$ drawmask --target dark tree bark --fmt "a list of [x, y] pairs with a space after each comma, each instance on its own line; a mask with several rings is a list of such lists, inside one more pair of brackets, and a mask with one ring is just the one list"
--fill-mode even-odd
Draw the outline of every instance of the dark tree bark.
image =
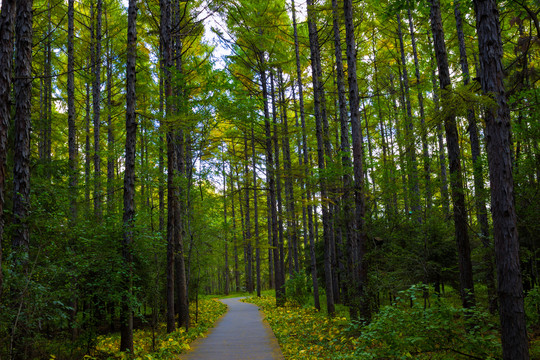
[[332, 244], [329, 208], [326, 202], [328, 198], [327, 181], [323, 173], [326, 167], [325, 160], [325, 143], [324, 124], [327, 123], [324, 102], [324, 91], [320, 76], [321, 76], [320, 51], [317, 26], [315, 20], [315, 13], [312, 0], [308, 0], [307, 4], [308, 8], [308, 23], [312, 70], [312, 76], [314, 95], [314, 108], [316, 128], [318, 163], [319, 172], [321, 173], [320, 188], [322, 203], [321, 202], [323, 221], [323, 233], [325, 248], [325, 280], [327, 299], [327, 308], [328, 314], [333, 315], [335, 312], [335, 307], [333, 294], [332, 257]]
[[349, 92], [349, 106], [351, 117], [351, 123], [353, 146], [353, 163], [354, 185], [355, 209], [355, 227], [357, 238], [352, 241], [349, 246], [350, 254], [352, 256], [353, 272], [358, 281], [357, 285], [360, 310], [360, 315], [366, 320], [370, 319], [369, 299], [366, 292], [367, 286], [367, 268], [364, 258], [366, 253], [365, 216], [365, 209], [363, 167], [362, 133], [361, 129], [359, 109], [359, 92], [357, 80], [356, 44], [354, 30], [352, 0], [344, 0], [344, 9], [346, 36]]
[[[167, 206], [168, 210], [167, 221], [167, 272], [167, 334], [175, 330], [174, 286], [175, 282], [174, 278], [175, 262], [175, 214], [178, 200], [174, 168], [176, 167], [177, 161], [174, 140], [174, 136], [171, 130], [171, 125], [167, 123], [167, 160], [168, 164], [167, 179]], [[162, 52], [162, 61], [164, 81], [165, 109], [166, 116], [171, 116], [172, 77], [170, 72], [173, 65], [172, 56], [171, 25], [171, 5], [170, 0], [160, 0], [160, 40]]]
[[[460, 272], [460, 292], [464, 308], [472, 308], [475, 304], [474, 287], [468, 230], [467, 218], [460, 155], [459, 139], [455, 115], [450, 108], [444, 108], [445, 105], [443, 101], [444, 117], [444, 122], [450, 168], [450, 183], [452, 196], [455, 233], [458, 251], [458, 255]], [[450, 97], [451, 85], [447, 54], [443, 31], [439, 0], [430, 0], [431, 7], [430, 12], [431, 25], [433, 36], [435, 53], [438, 67], [441, 95], [444, 101], [448, 101]]]
[[500, 33], [499, 14], [495, 0], [475, 0], [476, 20], [480, 62], [480, 79], [483, 92], [496, 99], [497, 105], [486, 108], [485, 115], [488, 160], [491, 186], [491, 207], [496, 258], [501, 328], [501, 338], [503, 349], [503, 358], [507, 360], [516, 360], [529, 359], [528, 344], [523, 297], [523, 288], [520, 270], [519, 247], [516, 213], [514, 203], [514, 196], [512, 166], [510, 113], [504, 83], [504, 69], [502, 63], [503, 49]]
[[136, 74], [137, 36], [136, 23], [137, 11], [136, 0], [130, 0], [128, 7], [127, 57], [126, 66], [126, 133], [125, 156], [124, 189], [124, 212], [123, 216], [124, 230], [124, 234], [122, 246], [122, 253], [125, 266], [127, 270], [127, 279], [124, 279], [124, 292], [122, 300], [121, 329], [121, 334], [120, 351], [128, 351], [133, 354], [133, 310], [130, 305], [132, 292], [133, 260], [132, 248], [133, 244], [133, 235], [135, 211], [134, 196], [135, 198], [135, 161], [137, 126], [136, 119], [136, 91], [135, 93]]
[[[294, 0], [291, 1], [293, 20], [293, 24], [295, 48], [295, 53], [299, 99], [300, 114], [302, 131], [302, 153], [304, 168], [304, 176], [306, 180], [309, 178], [308, 156], [306, 126], [304, 102], [302, 77], [302, 73], [300, 63], [299, 43], [297, 29], [296, 14]], [[318, 285], [318, 279], [315, 252], [315, 240], [313, 218], [313, 209], [311, 203], [311, 192], [308, 185], [306, 183], [306, 199], [308, 203], [307, 210], [309, 234], [309, 253], [311, 269], [311, 273], [313, 288], [314, 305], [317, 310], [320, 310], [320, 303]]]
[[[28, 277], [28, 256], [30, 241], [29, 227], [27, 221], [29, 213], [30, 177], [30, 146], [32, 79], [32, 38], [33, 34], [32, 9], [33, 0], [18, 0], [16, 6], [15, 39], [15, 71], [14, 75], [15, 105], [14, 154], [13, 187], [13, 229], [12, 240], [13, 262], [15, 271]], [[21, 325], [14, 324], [10, 354], [12, 359], [25, 359], [25, 337], [27, 330], [24, 321]], [[24, 289], [14, 287], [12, 291], [12, 302], [24, 312], [25, 306]]]
[[101, 100], [101, 42], [102, 38], [101, 34], [102, 22], [102, 0], [97, 0], [97, 9], [95, 33], [95, 47], [93, 69], [93, 89], [92, 93], [93, 101], [93, 115], [94, 137], [94, 194], [94, 214], [99, 220], [102, 216], [101, 178], [100, 136], [100, 118], [101, 108], [100, 104]]
[[5, 222], [4, 215], [6, 171], [6, 160], [7, 150], [8, 132], [11, 116], [11, 92], [13, 57], [13, 51], [14, 47], [13, 38], [13, 31], [15, 19], [16, 4], [16, 0], [2, 0], [2, 10], [0, 14], [0, 34], [2, 34], [0, 41], [0, 299], [2, 298], [3, 286], [2, 257], [2, 244]]

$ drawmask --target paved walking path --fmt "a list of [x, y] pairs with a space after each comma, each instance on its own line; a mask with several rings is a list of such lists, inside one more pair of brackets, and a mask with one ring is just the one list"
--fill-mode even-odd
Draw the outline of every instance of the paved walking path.
[[268, 324], [264, 322], [257, 306], [252, 304], [240, 302], [238, 298], [220, 300], [228, 306], [228, 311], [224, 316], [209, 333], [206, 338], [200, 338], [191, 344], [192, 350], [182, 355], [179, 359], [188, 360], [282, 360], [283, 356], [279, 347], [278, 342]]

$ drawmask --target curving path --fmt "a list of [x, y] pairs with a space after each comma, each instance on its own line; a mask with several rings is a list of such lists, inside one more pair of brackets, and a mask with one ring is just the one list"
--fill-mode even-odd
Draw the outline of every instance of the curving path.
[[263, 318], [256, 305], [240, 302], [240, 297], [220, 300], [228, 306], [228, 311], [205, 338], [200, 338], [191, 344], [192, 350], [182, 355], [179, 359], [190, 360], [280, 360], [284, 359], [275, 336], [267, 323], [263, 322]]

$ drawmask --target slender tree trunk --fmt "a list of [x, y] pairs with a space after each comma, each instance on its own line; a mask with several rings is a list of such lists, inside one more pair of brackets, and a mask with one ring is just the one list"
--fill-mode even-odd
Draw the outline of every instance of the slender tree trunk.
[[124, 188], [124, 212], [123, 216], [124, 228], [124, 234], [122, 246], [122, 254], [127, 272], [127, 279], [124, 279], [124, 292], [122, 302], [121, 329], [121, 335], [120, 350], [133, 353], [133, 310], [130, 305], [132, 292], [133, 263], [133, 256], [132, 252], [135, 209], [134, 199], [135, 195], [135, 161], [137, 126], [136, 119], [136, 95], [135, 91], [136, 75], [137, 36], [136, 25], [137, 9], [136, 4], [136, 0], [130, 0], [128, 7], [128, 21], [126, 75], [126, 134], [125, 157]]
[[[114, 197], [115, 158], [114, 149], [115, 140], [114, 135], [114, 130], [112, 118], [112, 83], [113, 79], [112, 68], [112, 57], [110, 39], [110, 34], [108, 34], [107, 39], [107, 89], [106, 87], [107, 95], [107, 172], [107, 208], [110, 215], [114, 213], [115, 204]], [[108, 17], [106, 15], [106, 23], [107, 33], [109, 33]]]
[[325, 171], [325, 136], [323, 133], [326, 114], [324, 107], [324, 91], [320, 76], [320, 54], [318, 32], [315, 20], [315, 13], [312, 0], [308, 0], [307, 4], [308, 8], [308, 23], [310, 46], [312, 69], [312, 77], [314, 93], [314, 108], [316, 128], [318, 163], [319, 171], [321, 175], [320, 191], [322, 200], [321, 202], [323, 221], [323, 232], [325, 248], [325, 278], [327, 305], [327, 310], [328, 314], [333, 315], [335, 311], [334, 299], [333, 295], [332, 256], [330, 216], [327, 203], [328, 196], [326, 180], [322, 173]]
[[403, 33], [401, 27], [401, 18], [398, 12], [397, 16], [398, 32], [398, 36], [400, 44], [401, 56], [402, 80], [404, 91], [404, 96], [406, 108], [405, 140], [405, 145], [407, 157], [407, 164], [408, 188], [411, 200], [411, 208], [415, 213], [415, 217], [420, 223], [422, 219], [420, 212], [420, 200], [417, 165], [413, 132], [414, 130], [413, 124], [412, 109], [410, 98], [410, 89], [404, 49]]
[[284, 242], [283, 210], [281, 173], [280, 158], [277, 124], [277, 117], [278, 111], [276, 101], [273, 71], [271, 69], [270, 75], [272, 110], [273, 136], [272, 138], [274, 147], [275, 179], [275, 185], [277, 205], [278, 236], [280, 269], [281, 283], [285, 284], [285, 265]]
[[[85, 202], [89, 209], [90, 197], [90, 175], [91, 167], [90, 146], [91, 148], [90, 139], [90, 113], [91, 109], [90, 100], [90, 85], [88, 81], [86, 84], [86, 96], [85, 129]], [[93, 52], [91, 49], [91, 53]]]
[[[464, 193], [460, 155], [459, 139], [455, 115], [449, 108], [445, 108], [444, 122], [450, 167], [450, 183], [451, 187], [456, 240], [457, 244], [460, 273], [460, 290], [463, 306], [468, 309], [475, 305], [474, 287], [468, 230], [467, 216]], [[450, 99], [451, 83], [446, 49], [442, 24], [439, 0], [430, 0], [431, 7], [430, 16], [433, 36], [435, 53], [439, 72], [439, 79], [441, 91], [441, 95], [445, 101]]]
[[2, 299], [3, 287], [2, 256], [2, 244], [5, 222], [4, 214], [5, 196], [6, 170], [8, 131], [11, 119], [11, 89], [13, 65], [13, 50], [14, 46], [13, 37], [13, 31], [15, 19], [16, 5], [16, 0], [2, 0], [2, 10], [0, 14], [0, 33], [2, 36], [0, 39], [0, 300]]
[[432, 203], [431, 176], [430, 156], [428, 148], [427, 133], [428, 132], [425, 121], [425, 114], [423, 92], [421, 88], [421, 84], [420, 69], [417, 51], [416, 38], [414, 30], [413, 20], [410, 8], [407, 9], [408, 13], [409, 27], [411, 38], [415, 67], [415, 73], [417, 88], [417, 94], [421, 128], [421, 137], [423, 158], [425, 195], [425, 204], [427, 209], [431, 209]]
[[359, 108], [359, 92], [357, 80], [356, 44], [354, 30], [352, 0], [344, 0], [344, 10], [346, 33], [347, 56], [348, 72], [349, 94], [349, 105], [351, 116], [351, 122], [353, 146], [353, 163], [354, 185], [355, 207], [355, 229], [358, 237], [352, 241], [349, 246], [350, 255], [352, 259], [354, 275], [358, 281], [357, 285], [360, 310], [360, 315], [366, 320], [370, 319], [369, 300], [367, 293], [367, 267], [365, 261], [366, 247], [365, 222], [365, 205], [364, 192], [362, 136]]
[[228, 295], [230, 290], [229, 267], [228, 251], [229, 233], [227, 211], [227, 180], [224, 155], [226, 153], [222, 147], [222, 165], [223, 187], [223, 211], [225, 232], [224, 233], [225, 246], [224, 248], [225, 266], [224, 273], [225, 279], [224, 294]]
[[260, 71], [264, 110], [265, 128], [266, 175], [268, 186], [269, 197], [268, 206], [270, 214], [271, 225], [272, 251], [274, 275], [274, 283], [276, 294], [276, 302], [278, 306], [282, 306], [285, 302], [285, 292], [282, 274], [283, 270], [281, 264], [279, 253], [278, 224], [276, 202], [276, 190], [274, 166], [274, 159], [272, 149], [272, 137], [270, 123], [270, 118], [268, 106], [268, 100], [267, 79], [266, 75], [264, 53], [259, 51], [259, 61], [261, 65], [261, 71]]
[[[77, 199], [78, 191], [78, 154], [76, 121], [75, 104], [74, 66], [74, 45], [73, 41], [74, 37], [74, 0], [69, 0], [68, 5], [68, 41], [67, 48], [68, 62], [67, 67], [68, 71], [67, 76], [68, 138], [68, 149], [69, 183], [70, 223], [72, 227], [76, 224], [78, 215]], [[78, 335], [78, 330], [76, 325], [78, 308], [77, 304], [78, 300], [76, 292], [76, 279], [72, 279], [72, 284], [74, 287], [72, 302], [72, 308], [70, 318], [72, 329], [72, 339], [75, 340]]]
[[94, 137], [94, 205], [94, 213], [97, 219], [101, 219], [102, 215], [101, 178], [100, 136], [100, 120], [101, 84], [101, 47], [102, 9], [102, 0], [97, 0], [97, 9], [95, 34], [95, 48], [93, 68], [93, 115]]
[[[475, 194], [475, 204], [477, 221], [480, 226], [481, 240], [485, 251], [484, 258], [484, 263], [486, 274], [485, 279], [488, 290], [488, 300], [490, 313], [494, 314], [497, 309], [497, 298], [495, 286], [494, 267], [494, 262], [492, 250], [486, 205], [484, 195], [485, 191], [483, 175], [483, 167], [481, 159], [481, 151], [475, 112], [472, 107], [467, 110], [467, 116], [473, 166], [473, 171]], [[461, 67], [465, 86], [469, 85], [470, 81], [470, 75], [468, 62], [460, 8], [460, 0], [454, 1], [454, 12], [459, 43], [460, 59]]]
[[250, 212], [250, 207], [249, 188], [250, 184], [249, 177], [249, 166], [248, 162], [249, 156], [248, 151], [247, 130], [244, 133], [244, 189], [245, 198], [244, 196], [245, 204], [245, 249], [246, 261], [245, 265], [246, 269], [246, 287], [248, 292], [252, 294], [253, 290], [252, 259], [253, 258], [252, 253], [251, 225]]
[[258, 196], [257, 192], [258, 187], [257, 182], [257, 175], [256, 160], [255, 145], [254, 126], [252, 123], [251, 128], [251, 137], [252, 159], [253, 183], [254, 187], [253, 191], [254, 203], [254, 215], [255, 239], [256, 243], [255, 247], [256, 255], [256, 286], [257, 296], [260, 297], [261, 295], [261, 264], [260, 251], [259, 228], [258, 201]]
[[[292, 6], [293, 24], [295, 47], [295, 52], [297, 76], [299, 96], [300, 115], [302, 131], [302, 152], [304, 168], [304, 176], [307, 182], [309, 175], [307, 141], [306, 124], [304, 104], [302, 73], [300, 63], [299, 43], [298, 38], [296, 16], [295, 5], [294, 0], [291, 0]], [[309, 234], [309, 252], [311, 263], [311, 273], [313, 288], [314, 305], [317, 310], [320, 310], [320, 303], [318, 285], [318, 280], [315, 251], [315, 240], [313, 218], [313, 209], [311, 203], [311, 192], [307, 183], [306, 186], [307, 211]]]
[[292, 251], [291, 257], [295, 273], [298, 273], [300, 269], [299, 265], [298, 244], [298, 239], [297, 220], [296, 216], [294, 195], [293, 188], [293, 179], [291, 158], [290, 149], [290, 142], [286, 101], [285, 96], [285, 87], [283, 83], [283, 78], [281, 69], [279, 69], [278, 78], [279, 82], [281, 109], [282, 107], [282, 142], [284, 171], [284, 179], [286, 200], [287, 222], [288, 241], [291, 243], [290, 247]]
[[[338, 12], [338, 7], [337, 0], [332, 0], [333, 26], [336, 73], [336, 80], [338, 96], [340, 132], [340, 143], [342, 174], [342, 222], [345, 232], [346, 240], [348, 244], [356, 240], [356, 236], [354, 227], [355, 223], [354, 204], [353, 196], [354, 192], [353, 181], [350, 171], [352, 167], [352, 162], [350, 158], [350, 148], [347, 101], [344, 80], [345, 76], [343, 68], [343, 64]], [[353, 266], [352, 257], [348, 256], [348, 268], [344, 275], [347, 277], [346, 286], [347, 290], [354, 287], [357, 281], [353, 274], [352, 270]], [[349, 308], [352, 318], [358, 318], [358, 307], [351, 304]], [[345, 300], [347, 304], [350, 300], [347, 293]]]
[[[168, 165], [167, 178], [167, 206], [168, 210], [167, 221], [167, 314], [167, 333], [175, 331], [174, 287], [175, 281], [174, 277], [175, 265], [175, 240], [176, 238], [175, 229], [176, 212], [178, 199], [175, 181], [175, 169], [177, 162], [174, 136], [171, 128], [171, 124], [167, 124], [167, 161]], [[160, 38], [162, 53], [162, 62], [164, 78], [165, 112], [167, 116], [171, 116], [172, 106], [171, 100], [172, 92], [172, 83], [171, 69], [173, 65], [172, 56], [171, 25], [171, 5], [170, 0], [160, 0]]]
[[234, 265], [235, 287], [235, 291], [240, 293], [240, 276], [239, 265], [237, 245], [236, 234], [236, 223], [234, 195], [234, 183], [233, 172], [231, 168], [230, 175], [231, 201], [232, 223], [233, 231], [233, 235], [232, 239], [234, 256]]
[[487, 145], [491, 190], [491, 208], [493, 221], [498, 285], [503, 356], [505, 360], [516, 360], [529, 359], [528, 344], [523, 297], [523, 288], [520, 270], [518, 233], [514, 197], [512, 168], [510, 111], [508, 106], [504, 83], [504, 69], [502, 65], [503, 48], [500, 35], [499, 14], [495, 0], [475, 0], [476, 22], [480, 60], [480, 79], [483, 91], [497, 101], [497, 105], [486, 108], [485, 117]]

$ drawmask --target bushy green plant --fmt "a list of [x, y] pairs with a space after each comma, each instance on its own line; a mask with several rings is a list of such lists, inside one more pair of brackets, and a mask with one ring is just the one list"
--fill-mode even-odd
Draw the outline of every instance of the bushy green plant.
[[285, 283], [285, 289], [287, 300], [292, 303], [294, 303], [301, 306], [307, 303], [309, 298], [309, 291], [310, 285], [307, 277], [305, 271], [301, 270], [289, 278]]
[[530, 290], [525, 298], [525, 312], [527, 320], [527, 325], [530, 327], [536, 327], [540, 326], [540, 288], [536, 287]]
[[474, 358], [491, 359], [500, 358], [501, 348], [497, 335], [488, 320], [488, 315], [477, 310], [466, 310], [451, 306], [443, 299], [433, 299], [431, 308], [424, 309], [423, 302], [415, 300], [422, 298], [422, 286], [414, 286], [409, 289], [401, 292], [393, 305], [383, 307], [370, 324], [361, 328], [361, 333], [355, 356], [362, 359], [425, 359], [451, 359]]

